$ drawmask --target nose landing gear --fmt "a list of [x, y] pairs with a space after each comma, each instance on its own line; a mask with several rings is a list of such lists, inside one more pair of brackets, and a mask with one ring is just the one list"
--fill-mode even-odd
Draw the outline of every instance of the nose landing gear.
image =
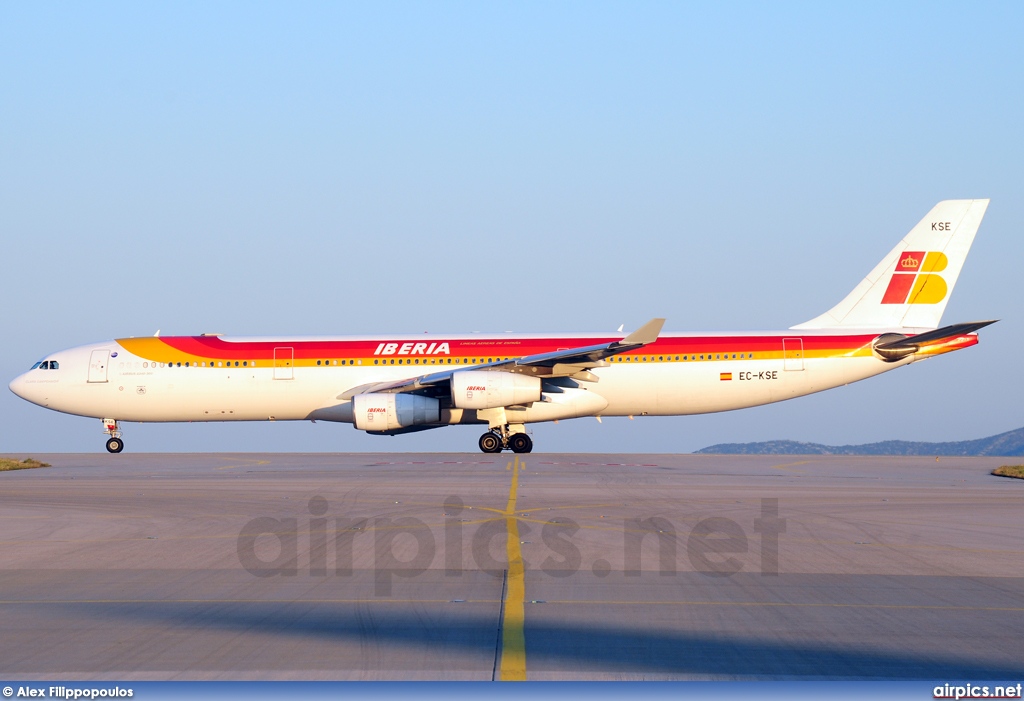
[[103, 419], [104, 428], [104, 432], [111, 436], [106, 442], [106, 447], [107, 451], [114, 454], [119, 453], [123, 450], [124, 446], [119, 427], [116, 419]]

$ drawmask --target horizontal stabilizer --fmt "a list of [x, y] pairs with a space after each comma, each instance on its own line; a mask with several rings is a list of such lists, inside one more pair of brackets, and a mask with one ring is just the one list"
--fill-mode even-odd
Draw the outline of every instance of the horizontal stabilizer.
[[968, 322], [955, 324], [912, 336], [876, 345], [875, 349], [886, 350], [893, 350], [911, 347], [920, 347], [934, 343], [969, 334], [994, 323], [999, 320], [986, 320], [988, 321]]

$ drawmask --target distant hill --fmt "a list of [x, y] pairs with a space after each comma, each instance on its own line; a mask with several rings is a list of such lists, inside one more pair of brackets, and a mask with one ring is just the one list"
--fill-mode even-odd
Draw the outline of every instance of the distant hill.
[[763, 454], [860, 455], [955, 456], [1024, 456], [1024, 427], [986, 438], [965, 441], [936, 443], [901, 441], [894, 440], [868, 444], [835, 446], [786, 440], [776, 440], [763, 442], [718, 444], [695, 451], [700, 454]]

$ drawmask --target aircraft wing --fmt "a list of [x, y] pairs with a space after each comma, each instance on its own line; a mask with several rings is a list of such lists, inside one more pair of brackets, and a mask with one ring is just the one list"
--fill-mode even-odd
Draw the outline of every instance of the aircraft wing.
[[415, 393], [433, 396], [447, 395], [452, 375], [457, 371], [475, 371], [488, 370], [528, 374], [545, 378], [572, 377], [586, 381], [597, 381], [597, 377], [589, 372], [590, 368], [607, 366], [605, 359], [620, 353], [640, 348], [657, 340], [666, 319], [654, 318], [621, 340], [608, 343], [560, 350], [508, 360], [450, 369], [397, 381], [365, 384], [350, 389], [339, 395], [338, 399], [350, 399], [357, 394], [372, 393]]

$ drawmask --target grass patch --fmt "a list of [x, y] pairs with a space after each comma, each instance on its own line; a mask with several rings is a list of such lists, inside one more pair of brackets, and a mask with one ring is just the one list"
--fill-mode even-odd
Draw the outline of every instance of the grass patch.
[[992, 475], [1022, 479], [1024, 479], [1024, 465], [1018, 465], [1012, 466], [1008, 465], [1006, 466], [1002, 466], [992, 471]]
[[45, 467], [49, 467], [50, 465], [31, 458], [27, 458], [20, 462], [16, 460], [0, 458], [0, 471], [7, 471]]

